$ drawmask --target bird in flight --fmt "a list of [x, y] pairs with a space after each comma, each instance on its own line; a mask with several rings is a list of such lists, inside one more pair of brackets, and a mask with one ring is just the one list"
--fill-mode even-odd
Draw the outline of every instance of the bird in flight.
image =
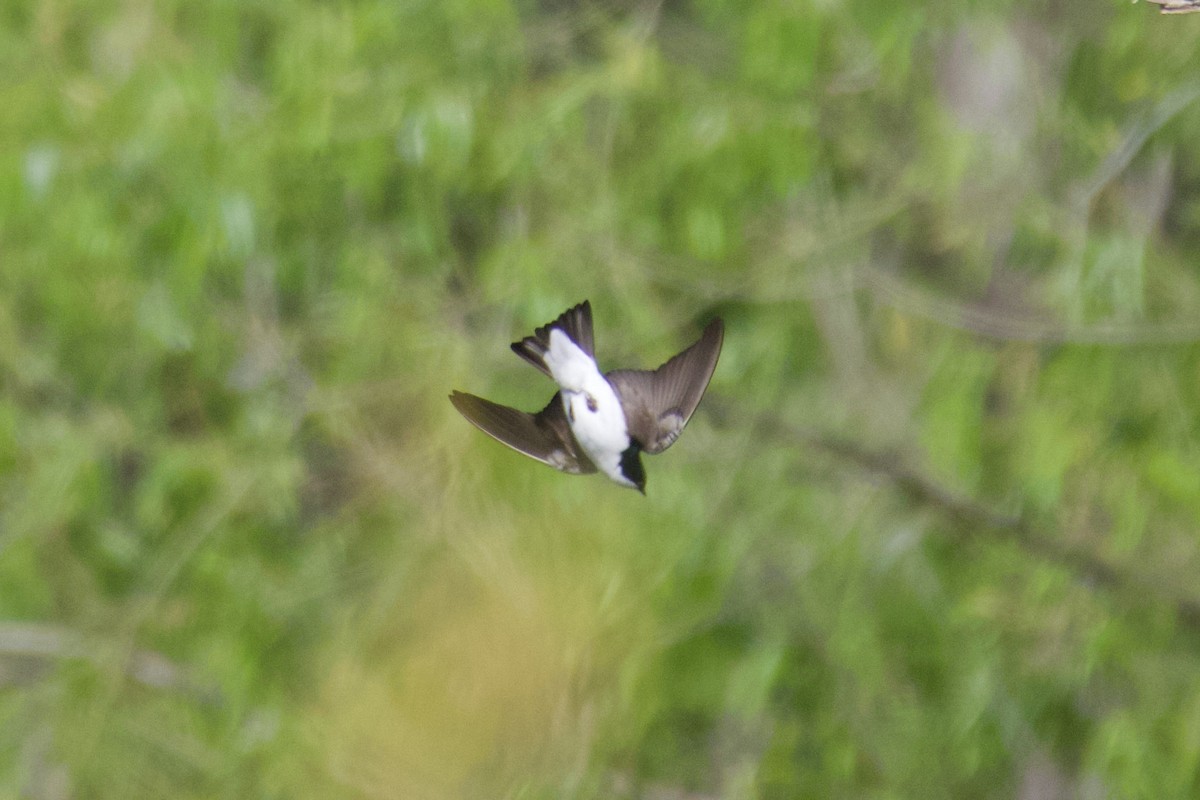
[[513, 351], [556, 382], [560, 389], [538, 413], [528, 413], [455, 390], [448, 399], [469, 422], [501, 443], [568, 474], [586, 474], [601, 471], [616, 483], [645, 493], [646, 477], [640, 453], [660, 454], [676, 440], [703, 397], [718, 360], [725, 330], [719, 317], [708, 324], [697, 341], [653, 371], [621, 369], [601, 374], [595, 360], [591, 306], [586, 300], [511, 346]]

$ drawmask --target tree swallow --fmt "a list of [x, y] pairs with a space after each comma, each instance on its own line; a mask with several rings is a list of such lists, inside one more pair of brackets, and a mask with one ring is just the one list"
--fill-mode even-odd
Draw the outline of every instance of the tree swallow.
[[534, 415], [455, 390], [448, 399], [469, 422], [509, 447], [569, 474], [584, 474], [601, 471], [618, 484], [645, 492], [646, 477], [639, 453], [658, 454], [674, 443], [703, 397], [717, 362], [723, 339], [723, 322], [718, 318], [709, 323], [697, 341], [653, 371], [619, 370], [601, 374], [594, 357], [592, 312], [586, 300], [511, 346], [512, 350], [555, 381], [560, 388], [546, 407]]

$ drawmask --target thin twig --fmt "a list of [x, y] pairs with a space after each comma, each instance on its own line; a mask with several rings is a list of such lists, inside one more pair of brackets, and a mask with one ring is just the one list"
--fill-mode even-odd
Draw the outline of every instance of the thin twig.
[[[1088, 324], [1061, 321], [1032, 313], [1017, 314], [985, 305], [940, 296], [911, 284], [896, 271], [868, 266], [859, 271], [862, 282], [884, 304], [912, 315], [995, 339], [1045, 343], [1105, 344], [1134, 346], [1191, 343], [1200, 341], [1200, 322], [1190, 317], [1164, 322], [1103, 322]], [[1153, 135], [1200, 98], [1200, 82], [1190, 81], [1170, 91], [1143, 115], [1129, 124], [1119, 142], [1079, 187], [1071, 193], [1064, 232], [1070, 252], [1062, 269], [1068, 281], [1064, 296], [1081, 298], [1090, 223], [1096, 200], [1110, 183], [1126, 170]]]
[[977, 500], [943, 485], [923, 474], [903, 456], [894, 452], [872, 451], [854, 442], [799, 430], [777, 419], [766, 418], [761, 421], [773, 436], [816, 449], [887, 479], [899, 491], [917, 504], [933, 509], [977, 533], [987, 531], [1012, 541], [1028, 552], [1076, 575], [1084, 586], [1120, 592], [1126, 595], [1152, 599], [1172, 607], [1180, 623], [1200, 633], [1200, 600], [1179, 595], [1157, 581], [1111, 562], [1091, 552], [1062, 543], [1051, 531], [1041, 529], [1023, 517], [1003, 513]]
[[1200, 340], [1200, 322], [1188, 320], [1170, 322], [1102, 323], [1090, 325], [1075, 325], [1028, 315], [1015, 315], [984, 306], [943, 297], [912, 285], [899, 276], [884, 269], [867, 266], [862, 271], [863, 282], [881, 303], [911, 315], [920, 317], [951, 327], [999, 340], [1057, 344], [1063, 343], [1138, 346], [1194, 343]]
[[[0, 622], [0, 658], [25, 659], [40, 661], [84, 660], [99, 666], [107, 665], [107, 660], [100, 655], [106, 648], [90, 645], [86, 635], [60, 625], [28, 622]], [[135, 650], [126, 662], [126, 674], [137, 682], [150, 688], [181, 691], [211, 696], [211, 691], [201, 688], [186, 669], [159, 653], [147, 650]]]

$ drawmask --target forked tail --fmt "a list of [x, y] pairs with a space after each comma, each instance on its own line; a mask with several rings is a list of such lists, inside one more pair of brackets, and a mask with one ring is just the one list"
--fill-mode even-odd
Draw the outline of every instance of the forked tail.
[[590, 357], [594, 358], [593, 329], [590, 302], [586, 300], [563, 312], [556, 320], [536, 329], [532, 335], [510, 345], [513, 351], [548, 376], [554, 378], [543, 357], [550, 346], [550, 331], [556, 328], [561, 330]]

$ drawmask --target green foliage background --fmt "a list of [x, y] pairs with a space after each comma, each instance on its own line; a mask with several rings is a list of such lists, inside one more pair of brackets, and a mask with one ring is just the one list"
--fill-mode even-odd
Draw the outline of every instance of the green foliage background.
[[[9, 3], [0, 14], [0, 797], [221, 798], [1183, 798], [1200, 796], [1200, 22], [1124, 2], [645, 1], [229, 2], [43, 0]], [[648, 496], [542, 468], [478, 434], [445, 401], [453, 387], [534, 410], [552, 387], [507, 351], [507, 344], [585, 297], [593, 301], [601, 366], [657, 366], [717, 314], [727, 321], [726, 347], [706, 401], [678, 445], [648, 463]]]

